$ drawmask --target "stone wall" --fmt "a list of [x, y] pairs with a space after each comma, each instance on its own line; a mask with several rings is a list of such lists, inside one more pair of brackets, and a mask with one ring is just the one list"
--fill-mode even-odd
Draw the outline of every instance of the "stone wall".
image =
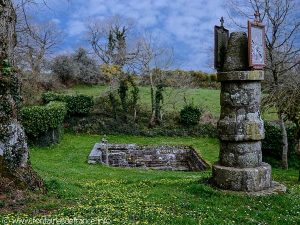
[[106, 164], [110, 166], [120, 167], [147, 168], [153, 169], [164, 170], [191, 171], [199, 171], [207, 169], [209, 166], [198, 154], [192, 147], [184, 146], [141, 146], [133, 144], [116, 144], [96, 143], [88, 158], [88, 162], [92, 164], [100, 163], [101, 164]]

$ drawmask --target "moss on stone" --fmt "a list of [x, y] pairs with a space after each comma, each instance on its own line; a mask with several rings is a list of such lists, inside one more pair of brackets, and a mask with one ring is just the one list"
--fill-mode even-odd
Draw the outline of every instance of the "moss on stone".
[[263, 75], [262, 71], [255, 70], [253, 71], [249, 71], [248, 76], [248, 80], [261, 80], [263, 76]]
[[260, 140], [262, 135], [261, 135], [259, 127], [257, 123], [248, 123], [246, 126], [246, 131], [247, 135], [251, 137], [251, 139], [256, 140]]

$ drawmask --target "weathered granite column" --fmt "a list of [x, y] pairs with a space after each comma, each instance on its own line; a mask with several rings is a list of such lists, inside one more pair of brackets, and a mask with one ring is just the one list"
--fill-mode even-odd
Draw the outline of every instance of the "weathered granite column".
[[250, 192], [255, 191], [259, 191], [270, 188], [272, 183], [270, 165], [262, 162], [261, 141], [264, 137], [264, 126], [260, 114], [261, 92], [261, 82], [264, 78], [264, 71], [248, 71], [247, 46], [247, 37], [246, 33], [238, 32], [233, 32], [230, 36], [224, 66], [224, 72], [218, 73], [218, 79], [221, 83], [221, 94], [220, 98], [221, 108], [221, 113], [218, 125], [220, 144], [220, 151], [219, 160], [213, 167], [213, 184], [220, 188], [237, 191], [245, 191]]

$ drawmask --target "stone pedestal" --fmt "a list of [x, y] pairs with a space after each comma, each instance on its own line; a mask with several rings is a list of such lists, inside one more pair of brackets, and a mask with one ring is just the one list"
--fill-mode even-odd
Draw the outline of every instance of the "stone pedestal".
[[218, 128], [220, 143], [220, 150], [219, 161], [213, 167], [213, 184], [220, 188], [237, 191], [245, 191], [249, 192], [256, 191], [261, 191], [270, 188], [272, 184], [271, 173], [271, 166], [262, 162], [261, 141], [264, 137], [264, 129], [263, 122], [260, 115], [261, 87], [261, 82], [264, 78], [264, 71], [232, 71], [218, 74], [218, 79], [221, 83], [221, 112], [220, 119], [218, 123]]

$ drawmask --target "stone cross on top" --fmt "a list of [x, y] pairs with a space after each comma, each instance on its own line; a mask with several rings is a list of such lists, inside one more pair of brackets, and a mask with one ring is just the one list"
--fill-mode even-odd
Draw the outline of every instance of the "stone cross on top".
[[220, 20], [221, 24], [222, 29], [224, 26], [224, 20], [223, 15]]
[[255, 18], [254, 21], [258, 23], [261, 22], [260, 19], [260, 14], [258, 10], [254, 12], [256, 13], [254, 14]]
[[104, 135], [101, 141], [102, 144], [108, 144], [108, 141], [106, 135]]
[[227, 45], [229, 37], [229, 30], [225, 29], [224, 24], [224, 20], [223, 15], [220, 19], [220, 26], [215, 26], [214, 29], [215, 42], [214, 47], [214, 65], [217, 70], [220, 71], [223, 69], [225, 53], [226, 53]]

